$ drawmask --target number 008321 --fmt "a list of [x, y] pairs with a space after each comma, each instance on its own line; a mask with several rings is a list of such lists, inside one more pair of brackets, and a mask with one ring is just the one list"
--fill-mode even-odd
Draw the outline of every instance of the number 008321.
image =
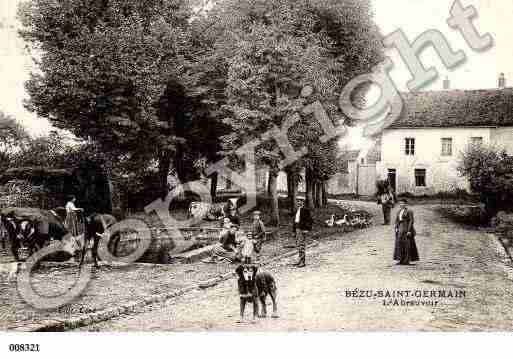
[[9, 347], [9, 351], [14, 352], [39, 352], [40, 348], [39, 344], [10, 344]]

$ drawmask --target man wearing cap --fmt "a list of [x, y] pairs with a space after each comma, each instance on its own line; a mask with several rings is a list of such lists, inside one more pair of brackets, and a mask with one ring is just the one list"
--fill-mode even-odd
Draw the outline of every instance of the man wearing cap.
[[260, 218], [261, 212], [259, 211], [254, 211], [253, 214], [253, 222], [251, 228], [251, 233], [253, 240], [255, 244], [255, 251], [259, 253], [263, 240], [264, 242], [265, 236], [265, 227], [261, 219]]
[[295, 215], [293, 225], [293, 230], [296, 236], [296, 240], [298, 249], [298, 253], [299, 261], [295, 265], [298, 267], [306, 267], [306, 256], [305, 252], [306, 248], [306, 234], [312, 229], [313, 221], [311, 214], [309, 209], [304, 207], [304, 202], [298, 199], [297, 204], [298, 209]]
[[399, 265], [407, 265], [420, 259], [415, 241], [416, 232], [414, 226], [414, 218], [413, 211], [407, 207], [407, 199], [400, 199], [399, 201], [400, 209], [397, 214], [395, 224], [395, 242], [393, 259], [397, 261]]

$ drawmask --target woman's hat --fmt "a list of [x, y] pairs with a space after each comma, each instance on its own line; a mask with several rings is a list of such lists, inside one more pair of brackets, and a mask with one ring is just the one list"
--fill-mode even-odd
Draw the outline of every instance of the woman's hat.
[[261, 211], [257, 210], [255, 211], [253, 211], [253, 215], [260, 215], [261, 213]]
[[401, 198], [401, 200], [400, 198], [398, 202], [407, 203], [408, 203], [407, 199], [403, 198]]

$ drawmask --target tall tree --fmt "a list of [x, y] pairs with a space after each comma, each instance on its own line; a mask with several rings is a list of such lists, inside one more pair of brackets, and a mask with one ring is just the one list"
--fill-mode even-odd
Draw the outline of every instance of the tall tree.
[[[321, 100], [337, 126], [344, 120], [337, 106], [337, 100], [343, 85], [356, 76], [370, 71], [371, 67], [381, 61], [381, 46], [378, 29], [372, 20], [369, 1], [346, 0], [342, 1], [300, 0], [228, 0], [217, 3], [212, 12], [217, 24], [223, 29], [223, 35], [216, 44], [216, 51], [221, 54], [228, 67], [225, 96], [226, 122], [234, 131], [223, 139], [226, 149], [235, 149], [257, 138], [275, 126], [281, 128], [287, 116], [294, 112], [300, 112], [306, 100], [299, 98], [300, 89], [307, 84], [313, 86], [317, 93], [307, 101]], [[333, 159], [336, 148], [335, 139], [323, 145], [319, 143], [318, 124], [303, 123], [306, 127], [290, 137], [292, 142], [302, 146], [307, 145], [309, 153], [303, 163], [307, 170], [307, 183], [325, 180], [333, 166], [328, 159]], [[275, 186], [283, 154], [275, 140], [267, 140], [256, 149], [257, 164], [269, 167], [269, 185], [272, 201], [272, 222], [279, 224], [277, 192]]]
[[26, 85], [30, 98], [26, 106], [42, 117], [48, 118], [55, 127], [69, 130], [78, 137], [98, 141], [106, 151], [116, 150], [138, 159], [157, 159], [164, 188], [176, 144], [181, 142], [176, 133], [176, 123], [182, 121], [187, 112], [188, 98], [180, 81], [187, 69], [188, 33], [190, 10], [187, 0], [26, 0], [20, 8], [19, 15], [24, 27], [20, 34], [31, 48], [37, 51], [40, 58], [37, 62], [38, 72], [32, 74]]

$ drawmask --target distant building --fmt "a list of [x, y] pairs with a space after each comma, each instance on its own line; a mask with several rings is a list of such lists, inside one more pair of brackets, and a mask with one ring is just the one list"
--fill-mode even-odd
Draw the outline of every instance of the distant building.
[[[505, 87], [507, 82], [503, 74], [500, 75], [497, 89], [477, 90], [451, 90], [448, 77], [443, 83], [443, 91], [402, 93], [403, 106], [401, 115], [376, 138], [374, 147], [367, 151], [343, 151], [338, 159], [340, 171], [328, 181], [328, 193], [332, 195], [349, 194], [372, 196], [376, 191], [376, 181], [380, 179], [388, 179], [398, 194], [407, 192], [417, 195], [432, 195], [440, 192], [458, 189], [470, 189], [467, 180], [459, 175], [457, 167], [460, 156], [469, 144], [495, 144], [513, 154], [513, 89]], [[265, 169], [259, 169], [257, 175], [257, 188], [262, 191], [266, 189], [268, 174]], [[286, 173], [280, 173], [278, 179], [278, 191], [287, 192]], [[220, 188], [230, 188], [231, 184], [220, 181]], [[304, 193], [304, 180], [299, 185], [299, 191]]]
[[457, 188], [468, 189], [468, 181], [458, 175], [457, 165], [460, 154], [470, 144], [496, 144], [513, 154], [513, 89], [502, 87], [506, 79], [500, 78], [500, 88], [487, 90], [448, 90], [436, 92], [403, 93], [403, 113], [382, 133], [381, 148], [381, 160], [375, 165], [379, 178], [388, 178], [397, 193], [407, 192], [418, 195], [425, 194], [435, 194], [441, 191], [451, 191]]

